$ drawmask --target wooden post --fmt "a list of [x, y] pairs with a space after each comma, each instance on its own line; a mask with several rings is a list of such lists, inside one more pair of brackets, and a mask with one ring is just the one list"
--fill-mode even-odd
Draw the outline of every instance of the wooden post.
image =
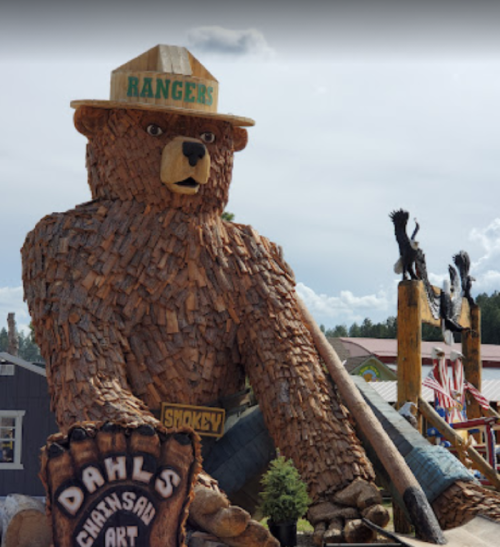
[[[398, 381], [397, 408], [401, 407], [405, 402], [412, 402], [417, 405], [421, 393], [422, 373], [421, 345], [422, 319], [421, 281], [402, 281], [398, 287], [398, 327], [397, 338], [398, 342], [397, 375]], [[419, 418], [419, 431], [421, 431], [421, 422]]]
[[[476, 304], [470, 307], [470, 325], [471, 329], [462, 333], [462, 347], [464, 371], [465, 380], [469, 382], [481, 392], [482, 380], [481, 343], [481, 316], [480, 309]], [[481, 408], [475, 399], [468, 393], [466, 395], [467, 415], [468, 419], [478, 418], [482, 416]]]
[[[422, 316], [421, 284], [417, 281], [403, 281], [398, 286], [398, 330], [397, 385], [398, 389], [397, 398], [397, 408], [401, 407], [404, 403], [410, 401], [416, 404], [420, 395], [422, 377], [421, 368], [421, 332]], [[402, 509], [397, 504], [393, 504], [394, 526], [395, 531], [399, 533], [411, 533], [411, 525]], [[417, 414], [418, 428], [420, 432], [422, 428], [422, 419]]]

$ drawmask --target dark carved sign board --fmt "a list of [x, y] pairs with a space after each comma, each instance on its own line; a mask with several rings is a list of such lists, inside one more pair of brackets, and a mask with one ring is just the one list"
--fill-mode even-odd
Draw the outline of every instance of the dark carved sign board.
[[163, 425], [168, 428], [175, 428], [188, 427], [192, 429], [201, 436], [215, 437], [220, 438], [224, 433], [225, 410], [220, 408], [176, 404], [162, 403], [160, 420]]
[[134, 485], [112, 488], [94, 502], [81, 516], [78, 524], [73, 535], [74, 544], [80, 547], [131, 547], [149, 545], [150, 525], [156, 514], [155, 500], [150, 497], [147, 492]]
[[87, 438], [80, 441], [70, 441], [69, 449], [54, 455], [48, 452], [47, 469], [47, 479], [51, 485], [49, 489], [54, 547], [179, 547], [184, 545], [184, 525], [194, 480], [197, 470], [197, 442], [195, 436], [189, 433], [175, 433], [161, 437], [156, 435], [150, 436], [133, 433], [128, 437], [121, 432], [108, 434], [108, 447], [115, 446], [115, 450], [103, 451], [95, 448], [103, 446], [102, 438], [107, 432], [98, 432], [96, 438]]

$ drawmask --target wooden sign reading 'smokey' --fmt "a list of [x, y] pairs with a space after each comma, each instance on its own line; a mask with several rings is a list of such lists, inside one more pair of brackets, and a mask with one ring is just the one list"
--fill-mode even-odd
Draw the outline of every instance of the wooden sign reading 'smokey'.
[[197, 433], [202, 436], [215, 437], [220, 437], [224, 434], [225, 414], [225, 410], [221, 408], [166, 403], [162, 403], [160, 420], [163, 425], [168, 428], [191, 428]]
[[191, 433], [157, 434], [150, 425], [126, 430], [109, 423], [100, 430], [75, 427], [68, 438], [54, 438], [41, 455], [47, 459], [47, 476], [43, 478], [51, 484], [49, 506], [51, 511], [54, 547], [178, 547], [184, 544], [184, 527], [191, 490], [197, 467], [197, 442]]

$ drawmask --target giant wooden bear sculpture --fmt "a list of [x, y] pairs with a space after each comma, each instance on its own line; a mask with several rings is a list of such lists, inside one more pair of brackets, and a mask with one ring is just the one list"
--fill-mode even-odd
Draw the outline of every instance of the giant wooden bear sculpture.
[[[326, 380], [317, 352], [297, 306], [293, 275], [277, 247], [248, 226], [222, 221], [221, 216], [227, 201], [234, 152], [246, 146], [246, 131], [241, 126], [254, 124], [251, 120], [216, 113], [216, 82], [186, 50], [160, 45], [113, 73], [112, 101], [76, 101], [75, 127], [88, 138], [87, 161], [92, 200], [68, 212], [46, 216], [28, 236], [23, 251], [25, 292], [39, 344], [47, 362], [48, 379], [58, 423], [63, 434], [76, 422], [115, 423], [133, 427], [144, 423], [158, 428], [158, 411], [162, 402], [208, 405], [241, 389], [247, 375], [260, 404], [269, 431], [282, 453], [294, 460], [312, 495], [311, 519], [316, 525], [318, 542], [323, 536], [341, 540], [342, 529], [349, 526], [351, 537], [370, 537], [359, 519], [362, 512], [381, 523], [385, 518], [373, 481], [375, 476], [334, 389]], [[221, 494], [211, 506], [195, 501], [205, 493], [199, 486], [191, 510], [191, 519], [235, 546], [274, 544], [264, 530], [249, 520], [236, 531], [220, 527], [216, 509], [241, 517], [237, 508], [229, 507]]]

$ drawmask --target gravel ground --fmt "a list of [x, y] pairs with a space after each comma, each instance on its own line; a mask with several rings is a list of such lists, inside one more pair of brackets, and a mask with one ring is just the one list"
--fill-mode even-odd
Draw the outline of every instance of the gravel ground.
[[300, 533], [299, 531], [297, 538], [297, 547], [312, 547], [316, 544], [313, 543], [312, 537], [312, 534], [308, 533]]

